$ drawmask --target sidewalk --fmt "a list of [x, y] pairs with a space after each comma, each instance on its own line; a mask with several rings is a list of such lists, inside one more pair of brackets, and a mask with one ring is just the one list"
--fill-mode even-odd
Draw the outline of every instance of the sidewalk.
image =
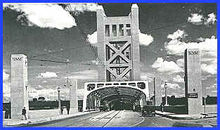
[[161, 116], [173, 119], [186, 120], [194, 120], [198, 119], [207, 118], [217, 117], [217, 114], [211, 114], [201, 115], [203, 114], [199, 115], [194, 115], [182, 114], [178, 114], [167, 112], [155, 111], [156, 114]]
[[55, 121], [67, 119], [69, 118], [82, 116], [87, 114], [99, 112], [97, 111], [93, 111], [91, 112], [80, 112], [67, 115], [61, 115], [49, 117], [38, 119], [30, 119], [26, 120], [14, 119], [4, 119], [3, 121], [3, 125], [4, 127], [11, 126], [18, 126], [33, 125], [44, 123], [50, 122], [51, 121]]

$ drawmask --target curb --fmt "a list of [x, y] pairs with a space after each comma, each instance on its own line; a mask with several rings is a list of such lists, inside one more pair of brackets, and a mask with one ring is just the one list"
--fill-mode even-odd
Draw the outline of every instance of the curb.
[[204, 116], [198, 117], [176, 117], [171, 115], [158, 113], [156, 111], [156, 114], [161, 116], [164, 117], [171, 118], [172, 119], [185, 120], [191, 120], [202, 119], [203, 118], [204, 119], [211, 118], [215, 118], [218, 116], [207, 116], [209, 117]]
[[156, 111], [156, 114], [161, 116], [164, 117], [171, 118], [172, 119], [185, 120], [193, 120], [200, 119], [203, 117], [198, 118], [200, 117], [177, 117], [164, 114], [158, 113]]

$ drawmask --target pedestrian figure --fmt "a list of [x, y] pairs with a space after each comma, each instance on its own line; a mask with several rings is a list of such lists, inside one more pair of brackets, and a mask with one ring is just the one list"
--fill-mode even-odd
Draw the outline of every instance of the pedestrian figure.
[[5, 119], [8, 119], [9, 117], [8, 108], [6, 106], [5, 111]]
[[68, 106], [67, 104], [67, 114], [69, 114], [70, 108], [69, 104]]
[[160, 104], [161, 112], [165, 111], [164, 110], [164, 104], [162, 103]]
[[61, 114], [63, 114], [63, 107], [61, 107]]
[[8, 119], [11, 119], [11, 108], [9, 106], [8, 113]]
[[22, 116], [23, 116], [26, 121], [27, 119], [25, 106], [22, 110]]

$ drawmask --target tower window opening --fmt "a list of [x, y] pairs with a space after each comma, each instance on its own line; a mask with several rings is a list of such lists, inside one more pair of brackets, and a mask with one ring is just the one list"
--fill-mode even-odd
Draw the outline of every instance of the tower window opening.
[[117, 36], [117, 26], [116, 25], [112, 25], [112, 30], [113, 36]]
[[138, 82], [137, 85], [140, 89], [145, 89], [146, 87], [144, 82]]
[[109, 25], [105, 25], [105, 36], [110, 36], [110, 30]]
[[103, 84], [97, 84], [97, 88], [103, 87], [105, 85]]
[[128, 85], [133, 86], [135, 87], [136, 85], [136, 83], [128, 83]]
[[124, 29], [123, 25], [124, 26], [123, 24], [119, 24], [119, 36], [124, 36], [124, 32], [123, 27]]
[[87, 90], [90, 91], [94, 89], [95, 89], [95, 84], [88, 84], [87, 86]]
[[131, 31], [130, 24], [126, 24], [126, 32], [127, 36], [131, 36]]

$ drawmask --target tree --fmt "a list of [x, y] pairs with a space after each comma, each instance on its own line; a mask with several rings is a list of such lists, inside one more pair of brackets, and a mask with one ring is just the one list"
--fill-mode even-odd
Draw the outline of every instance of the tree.
[[37, 98], [33, 98], [33, 102], [36, 102], [37, 100]]
[[39, 96], [38, 101], [45, 101], [45, 97], [40, 97]]

